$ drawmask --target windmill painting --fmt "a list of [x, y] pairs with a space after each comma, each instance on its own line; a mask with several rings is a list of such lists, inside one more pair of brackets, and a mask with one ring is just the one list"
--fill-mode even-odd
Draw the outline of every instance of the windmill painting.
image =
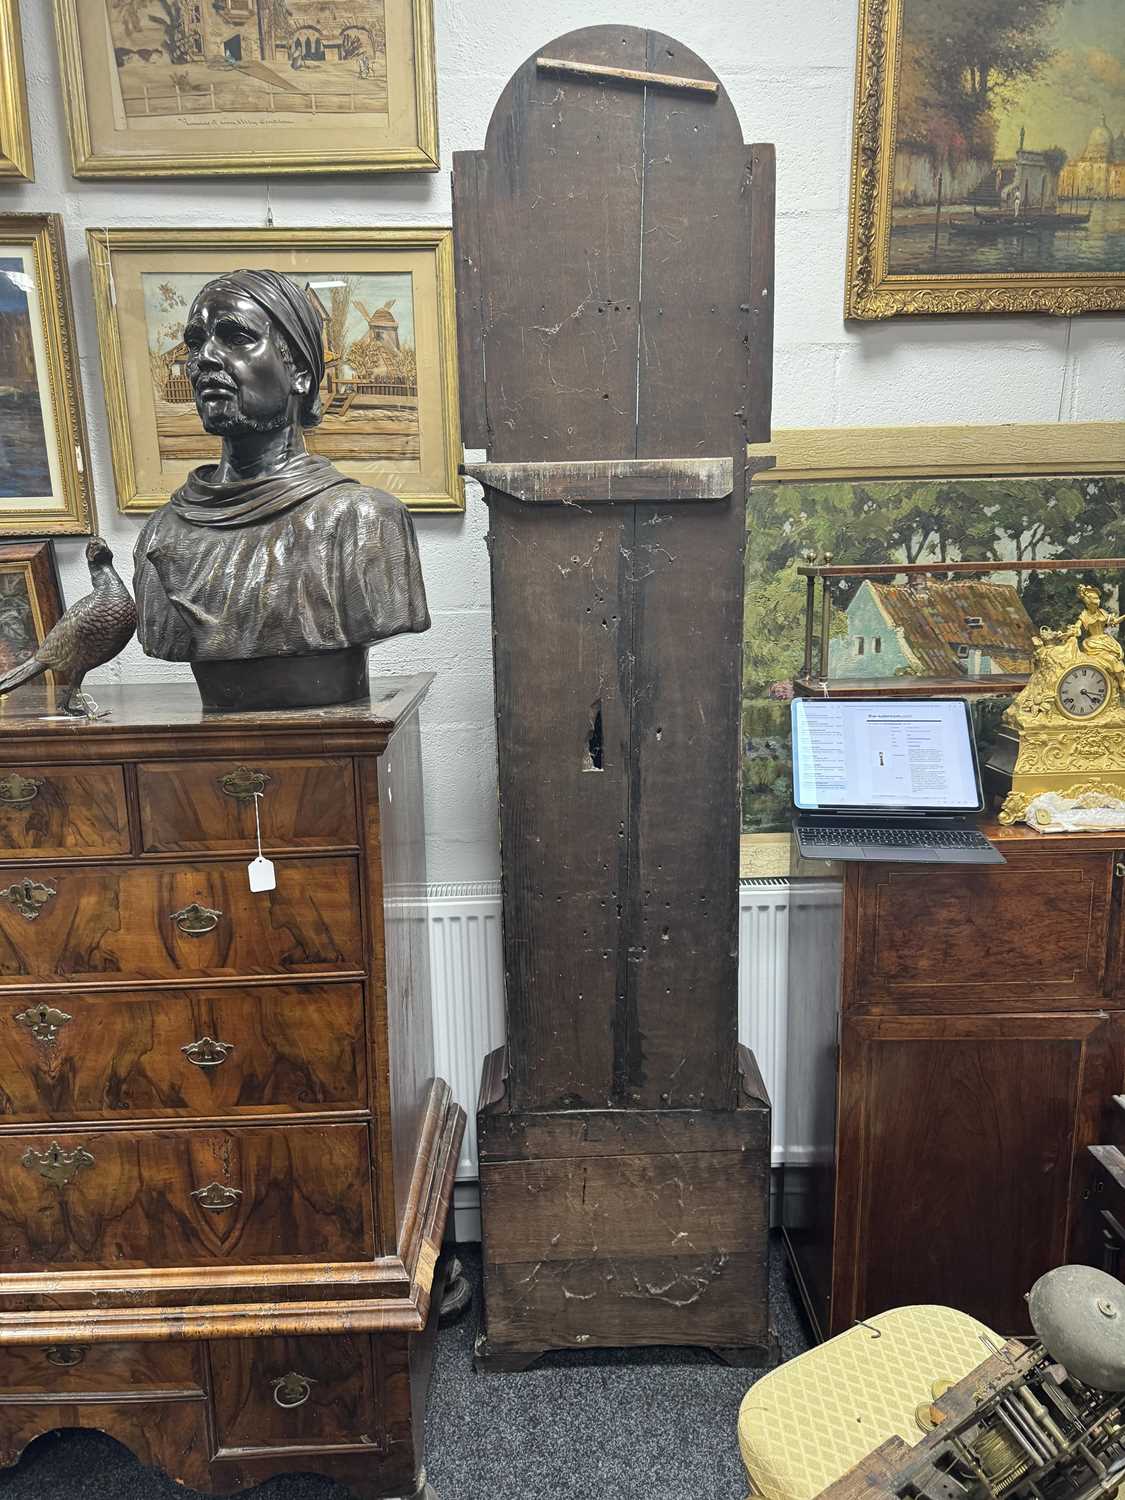
[[[420, 452], [419, 398], [412, 283], [409, 273], [344, 273], [309, 274], [302, 289], [323, 325], [326, 371], [321, 391], [324, 416], [320, 425], [306, 434], [309, 448], [337, 462], [358, 462], [418, 460]], [[143, 276], [144, 298], [153, 399], [161, 460], [207, 461], [218, 456], [218, 442], [202, 430], [186, 369], [187, 351], [181, 332], [192, 300], [209, 275], [198, 273]]]

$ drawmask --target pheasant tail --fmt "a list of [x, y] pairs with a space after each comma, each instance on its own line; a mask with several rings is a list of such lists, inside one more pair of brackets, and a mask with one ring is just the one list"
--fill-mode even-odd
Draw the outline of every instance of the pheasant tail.
[[27, 660], [0, 677], [0, 697], [20, 685], [33, 679], [49, 669], [33, 655]]

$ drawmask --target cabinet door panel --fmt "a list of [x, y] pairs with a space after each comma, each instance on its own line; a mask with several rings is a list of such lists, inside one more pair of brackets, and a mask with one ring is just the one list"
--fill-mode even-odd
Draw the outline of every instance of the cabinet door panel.
[[857, 1318], [910, 1302], [957, 1306], [1003, 1334], [1028, 1331], [1024, 1296], [1041, 1273], [1066, 1260], [1077, 1206], [1073, 1162], [1096, 1137], [1105, 1102], [1115, 1086], [1109, 1017], [1096, 1014], [845, 1019], [841, 1039], [839, 1165], [832, 1332], [841, 1332]]
[[851, 1009], [968, 1012], [1073, 1009], [1102, 1004], [1113, 870], [1110, 854], [1061, 858], [1048, 848], [1039, 856], [1015, 854], [1008, 865], [979, 867], [887, 866], [859, 871], [853, 887], [855, 943], [844, 1004]]

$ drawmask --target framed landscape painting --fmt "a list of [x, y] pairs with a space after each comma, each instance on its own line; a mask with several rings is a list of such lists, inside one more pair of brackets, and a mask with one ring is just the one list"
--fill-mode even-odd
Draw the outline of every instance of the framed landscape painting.
[[75, 357], [66, 257], [60, 218], [55, 215], [0, 215], [0, 535], [85, 535], [94, 529], [93, 500], [88, 480], [89, 463]]
[[80, 177], [107, 177], [413, 170], [438, 170], [432, 0], [54, 0], [74, 173]]
[[[35, 542], [23, 544], [0, 544], [0, 674], [6, 673], [32, 656], [63, 614], [63, 602], [52, 542]], [[54, 684], [53, 674], [48, 674], [47, 681]]]
[[118, 504], [126, 512], [147, 512], [163, 504], [194, 467], [217, 460], [220, 441], [203, 431], [187, 376], [183, 326], [195, 294], [212, 277], [243, 266], [270, 268], [294, 278], [321, 322], [326, 368], [321, 391], [323, 420], [305, 433], [306, 444], [362, 483], [388, 489], [415, 510], [455, 511], [464, 508], [453, 313], [452, 232], [445, 229], [380, 229], [93, 230], [88, 232]]
[[1038, 312], [1067, 315], [1125, 310], [1125, 36], [1121, 0], [861, 0], [845, 315], [866, 320], [909, 314]]
[[0, 179], [16, 179], [31, 180], [34, 175], [32, 151], [23, 64], [18, 0], [0, 0]]

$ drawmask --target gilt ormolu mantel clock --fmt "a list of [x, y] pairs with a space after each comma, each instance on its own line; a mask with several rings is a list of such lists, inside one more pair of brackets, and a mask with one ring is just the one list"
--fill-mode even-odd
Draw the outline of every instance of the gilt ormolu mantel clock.
[[1006, 728], [992, 757], [994, 767], [1006, 754], [1011, 770], [1011, 787], [1000, 813], [1000, 821], [1010, 824], [1023, 818], [1033, 797], [1048, 790], [1070, 797], [1095, 792], [1116, 800], [1125, 797], [1125, 656], [1118, 640], [1108, 632], [1125, 617], [1104, 610], [1097, 587], [1082, 584], [1077, 590], [1084, 609], [1075, 622], [1060, 631], [1043, 628], [1036, 637], [1031, 679], [1003, 715]]

